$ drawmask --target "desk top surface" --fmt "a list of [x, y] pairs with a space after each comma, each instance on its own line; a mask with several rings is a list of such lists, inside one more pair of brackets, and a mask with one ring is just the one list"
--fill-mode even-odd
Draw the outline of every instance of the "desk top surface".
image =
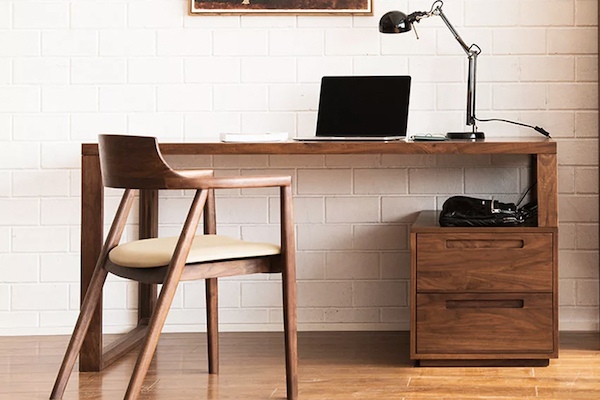
[[[295, 141], [264, 143], [239, 143], [205, 142], [159, 143], [162, 154], [192, 155], [197, 154], [360, 154], [557, 154], [556, 141], [542, 137], [538, 138], [503, 137], [475, 141], [469, 140], [451, 140], [439, 142], [414, 141], [371, 142], [342, 141], [326, 142]], [[96, 143], [83, 143], [82, 148], [82, 155], [98, 155], [98, 148]]]

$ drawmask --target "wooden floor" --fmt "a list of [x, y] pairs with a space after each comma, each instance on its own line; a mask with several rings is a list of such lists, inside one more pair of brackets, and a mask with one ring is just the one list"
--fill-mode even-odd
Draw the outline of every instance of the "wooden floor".
[[[305, 332], [299, 334], [300, 374], [300, 400], [347, 399], [450, 399], [454, 400], [487, 399], [600, 399], [600, 335], [596, 333], [562, 333], [560, 359], [552, 360], [549, 367], [425, 368], [414, 367], [408, 358], [408, 334], [389, 332]], [[222, 333], [221, 338], [221, 374], [207, 375], [205, 334], [163, 334], [140, 399], [188, 400], [193, 399], [285, 399], [285, 389], [282, 333]], [[0, 337], [0, 399], [13, 400], [47, 399], [68, 339], [65, 335], [52, 337]], [[100, 373], [73, 373], [64, 399], [122, 399], [137, 354], [133, 352]]]

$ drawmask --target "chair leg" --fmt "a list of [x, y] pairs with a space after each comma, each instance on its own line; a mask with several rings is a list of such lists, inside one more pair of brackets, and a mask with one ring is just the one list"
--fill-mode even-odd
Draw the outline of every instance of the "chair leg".
[[106, 279], [107, 272], [104, 268], [96, 267], [92, 277], [82, 304], [79, 316], [57, 376], [50, 398], [51, 399], [62, 399], [65, 390], [71, 373], [78, 355], [81, 349], [83, 342], [91, 323], [92, 317], [102, 295], [102, 288]]
[[147, 373], [158, 343], [159, 338], [165, 322], [177, 288], [178, 280], [169, 280], [164, 283], [158, 299], [156, 308], [150, 320], [148, 328], [148, 332], [140, 350], [130, 381], [125, 395], [124, 400], [133, 400], [137, 399], [141, 390], [144, 379]]
[[218, 315], [218, 282], [217, 278], [205, 279], [206, 293], [207, 330], [208, 352], [208, 364], [209, 374], [219, 374], [219, 360]]
[[297, 338], [297, 293], [295, 275], [295, 268], [286, 267], [282, 273], [283, 295], [284, 329], [285, 341], [286, 365], [286, 377], [287, 399], [292, 400], [298, 399], [298, 361]]

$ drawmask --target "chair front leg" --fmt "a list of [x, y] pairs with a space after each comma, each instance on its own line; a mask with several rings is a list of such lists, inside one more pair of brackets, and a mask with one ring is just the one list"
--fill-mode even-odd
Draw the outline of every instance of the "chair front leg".
[[65, 389], [86, 335], [89, 329], [94, 312], [102, 295], [102, 288], [108, 273], [104, 268], [97, 266], [92, 277], [81, 307], [80, 313], [60, 368], [51, 394], [49, 399], [62, 399]]
[[205, 280], [206, 294], [207, 329], [208, 364], [209, 374], [219, 374], [219, 357], [218, 306], [218, 282], [217, 278], [211, 278]]

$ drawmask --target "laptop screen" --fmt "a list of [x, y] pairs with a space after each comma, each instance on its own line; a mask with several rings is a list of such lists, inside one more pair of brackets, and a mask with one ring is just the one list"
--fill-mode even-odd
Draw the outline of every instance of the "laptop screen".
[[362, 136], [367, 137], [390, 136], [406, 136], [411, 77], [407, 76], [329, 76], [322, 78], [318, 111], [316, 136]]

